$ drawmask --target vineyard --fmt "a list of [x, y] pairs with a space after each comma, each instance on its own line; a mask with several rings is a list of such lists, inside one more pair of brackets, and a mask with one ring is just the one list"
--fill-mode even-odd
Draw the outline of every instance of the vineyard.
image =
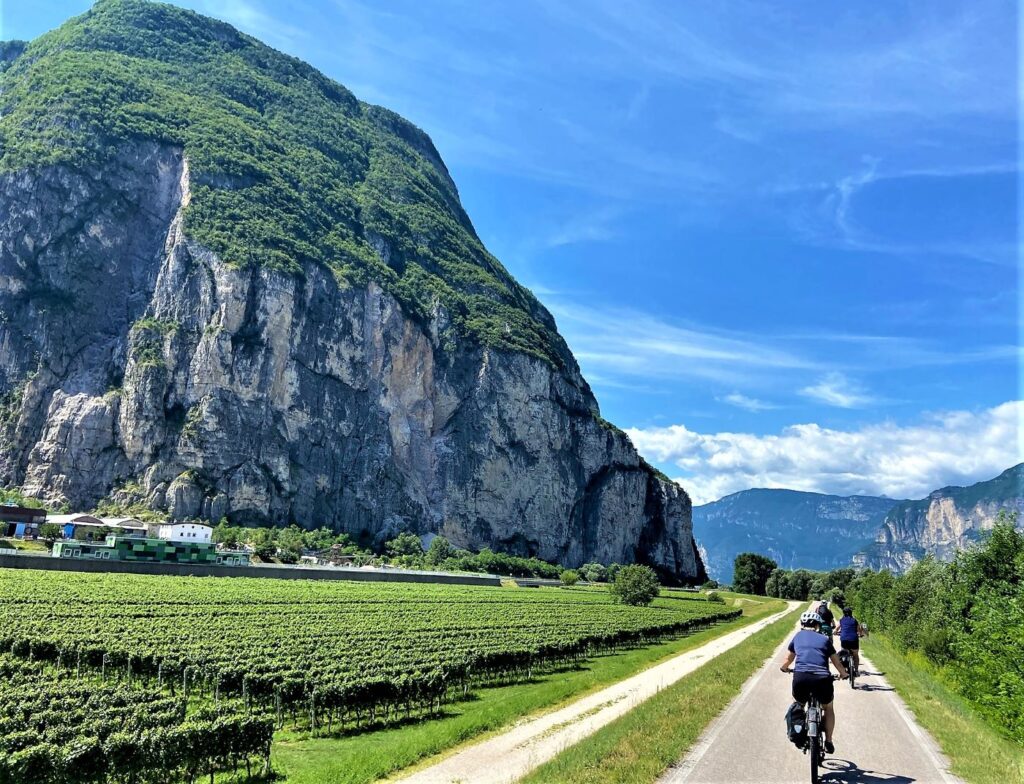
[[272, 731], [287, 724], [315, 734], [349, 732], [435, 714], [444, 703], [464, 697], [474, 686], [513, 682], [620, 647], [646, 644], [740, 614], [699, 601], [675, 601], [644, 608], [613, 603], [606, 592], [226, 578], [193, 578], [69, 573], [59, 576], [25, 570], [0, 570], [0, 781], [191, 781], [204, 770], [249, 767], [253, 757], [266, 763]]

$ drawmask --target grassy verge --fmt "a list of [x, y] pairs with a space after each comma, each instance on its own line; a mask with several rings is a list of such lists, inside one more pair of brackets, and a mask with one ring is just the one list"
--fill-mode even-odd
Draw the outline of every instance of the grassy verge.
[[745, 683], [792, 629], [800, 610], [777, 621], [679, 681], [540, 767], [524, 780], [524, 784], [636, 784], [653, 782], [673, 763], [685, 754], [711, 720], [724, 709]]
[[273, 768], [291, 784], [366, 784], [416, 764], [436, 761], [436, 755], [450, 752], [460, 744], [498, 732], [524, 716], [555, 709], [566, 702], [625, 678], [666, 658], [699, 646], [714, 638], [782, 609], [785, 603], [758, 597], [759, 602], [744, 604], [744, 617], [695, 634], [656, 645], [592, 659], [580, 668], [546, 675], [531, 683], [477, 690], [470, 700], [447, 706], [444, 718], [341, 738], [315, 738], [287, 732], [278, 733], [272, 751]]
[[862, 648], [875, 666], [881, 671], [914, 713], [918, 721], [936, 740], [950, 761], [952, 772], [971, 784], [1005, 784], [1011, 782], [1024, 782], [1024, 749], [999, 735], [974, 712], [970, 705], [944, 683], [940, 673], [920, 656], [908, 656], [896, 651], [883, 636], [873, 635], [863, 641]]
[[4, 549], [15, 550], [45, 554], [50, 551], [44, 542], [36, 540], [11, 539], [0, 540], [0, 554]]

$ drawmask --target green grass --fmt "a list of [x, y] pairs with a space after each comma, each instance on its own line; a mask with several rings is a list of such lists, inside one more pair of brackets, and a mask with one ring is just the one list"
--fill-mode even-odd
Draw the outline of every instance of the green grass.
[[711, 720], [723, 710], [751, 676], [791, 630], [799, 611], [794, 611], [735, 647], [713, 659], [696, 671], [540, 767], [523, 781], [530, 784], [601, 784], [606, 781], [621, 784], [636, 784], [653, 782], [673, 763], [685, 754]]
[[759, 597], [756, 604], [748, 604], [741, 619], [682, 638], [656, 645], [592, 659], [579, 669], [552, 673], [532, 683], [476, 690], [474, 699], [446, 707], [447, 717], [397, 728], [339, 738], [310, 738], [291, 733], [277, 733], [272, 755], [273, 767], [291, 784], [353, 784], [371, 782], [418, 763], [435, 762], [430, 757], [450, 751], [460, 744], [500, 730], [523, 716], [554, 709], [566, 702], [627, 677], [666, 658], [699, 646], [714, 638], [781, 609], [784, 603]]
[[43, 541], [35, 540], [7, 539], [0, 542], [0, 548], [11, 549], [29, 552], [35, 552], [44, 554], [49, 552], [49, 550]]
[[936, 740], [950, 761], [952, 772], [971, 784], [1005, 784], [1024, 782], [1024, 749], [998, 734], [980, 718], [967, 702], [944, 683], [942, 675], [919, 654], [904, 655], [896, 650], [884, 636], [873, 635], [862, 643], [864, 652], [885, 676], [914, 713], [918, 721]]

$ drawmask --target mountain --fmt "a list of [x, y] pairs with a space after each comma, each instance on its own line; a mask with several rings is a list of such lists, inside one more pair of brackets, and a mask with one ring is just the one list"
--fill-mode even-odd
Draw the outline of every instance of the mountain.
[[852, 556], [871, 542], [883, 518], [896, 502], [892, 499], [866, 496], [838, 496], [781, 489], [752, 489], [732, 494], [712, 503], [693, 507], [694, 534], [700, 543], [708, 572], [716, 579], [727, 582], [732, 580], [733, 560], [738, 553], [750, 551], [768, 555], [784, 568], [831, 569], [848, 565]]
[[[957, 551], [977, 541], [983, 531], [991, 528], [1000, 511], [1024, 513], [1024, 462], [1007, 470], [995, 478], [966, 487], [950, 486], [934, 491], [926, 499], [902, 502], [892, 508], [886, 516], [873, 543], [855, 557], [854, 564], [875, 569], [888, 569], [898, 574], [928, 554], [942, 561], [952, 561]], [[1018, 520], [1018, 526], [1024, 528], [1024, 514]]]
[[649, 562], [670, 580], [702, 579], [703, 571], [692, 536], [689, 497], [642, 460], [625, 434], [601, 418], [596, 400], [548, 311], [486, 251], [461, 205], [455, 184], [428, 135], [391, 111], [360, 102], [341, 85], [225, 24], [176, 7], [134, 0], [101, 0], [88, 12], [34, 41], [0, 46], [0, 481], [37, 497], [81, 507], [152, 508], [182, 518], [329, 526], [379, 543], [401, 530], [443, 534], [462, 547], [493, 547], [574, 565], [588, 561]]

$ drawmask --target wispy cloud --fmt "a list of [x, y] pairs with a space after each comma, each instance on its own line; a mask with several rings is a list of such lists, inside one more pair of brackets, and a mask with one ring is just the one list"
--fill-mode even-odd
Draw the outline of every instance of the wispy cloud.
[[917, 423], [901, 426], [886, 421], [853, 430], [834, 430], [814, 424], [791, 425], [777, 434], [760, 435], [724, 432], [700, 434], [681, 425], [627, 430], [636, 447], [650, 460], [675, 466], [682, 472], [679, 480], [697, 503], [707, 503], [724, 495], [753, 487], [784, 488], [844, 495], [885, 495], [895, 498], [920, 498], [936, 488], [951, 484], [968, 484], [995, 476], [1024, 459], [1024, 401], [1013, 401], [978, 411], [953, 411], [927, 415]]
[[[870, 198], [872, 187], [879, 184], [918, 181], [917, 188], [926, 188], [930, 181], [937, 181], [1016, 174], [1018, 170], [1016, 163], [1000, 162], [977, 165], [954, 165], [942, 167], [883, 170], [880, 159], [872, 156], [864, 156], [857, 171], [841, 177], [833, 184], [817, 182], [801, 185], [775, 186], [774, 194], [801, 194], [820, 200], [813, 208], [794, 212], [794, 225], [805, 240], [847, 250], [895, 255], [934, 256], [949, 256], [1006, 266], [1015, 265], [1019, 248], [1010, 226], [1005, 227], [1005, 236], [950, 238], [936, 238], [926, 233], [912, 240], [896, 238], [891, 234], [899, 226], [898, 221], [887, 226], [869, 228], [857, 219], [857, 200]], [[927, 197], [918, 193], [918, 201]]]
[[264, 42], [289, 50], [294, 50], [300, 42], [307, 38], [306, 33], [300, 28], [290, 24], [281, 17], [267, 11], [259, 4], [250, 0], [195, 0], [194, 7], [199, 11], [227, 22]]
[[759, 412], [778, 408], [778, 406], [758, 399], [747, 396], [737, 392], [734, 392], [717, 399], [730, 405], [752, 412]]
[[827, 405], [842, 408], [859, 408], [877, 401], [872, 397], [865, 393], [859, 385], [853, 383], [841, 373], [831, 372], [814, 384], [805, 387], [800, 390], [801, 395]]
[[757, 374], [765, 374], [781, 369], [816, 369], [817, 364], [807, 358], [746, 335], [701, 327], [682, 326], [638, 311], [593, 308], [556, 301], [551, 308], [574, 353], [587, 373], [593, 372], [603, 376], [625, 376], [645, 378], [697, 377], [735, 384]]
[[600, 242], [612, 239], [616, 236], [615, 221], [621, 216], [621, 210], [611, 207], [601, 207], [572, 216], [555, 229], [544, 238], [544, 245], [551, 248], [588, 242]]

